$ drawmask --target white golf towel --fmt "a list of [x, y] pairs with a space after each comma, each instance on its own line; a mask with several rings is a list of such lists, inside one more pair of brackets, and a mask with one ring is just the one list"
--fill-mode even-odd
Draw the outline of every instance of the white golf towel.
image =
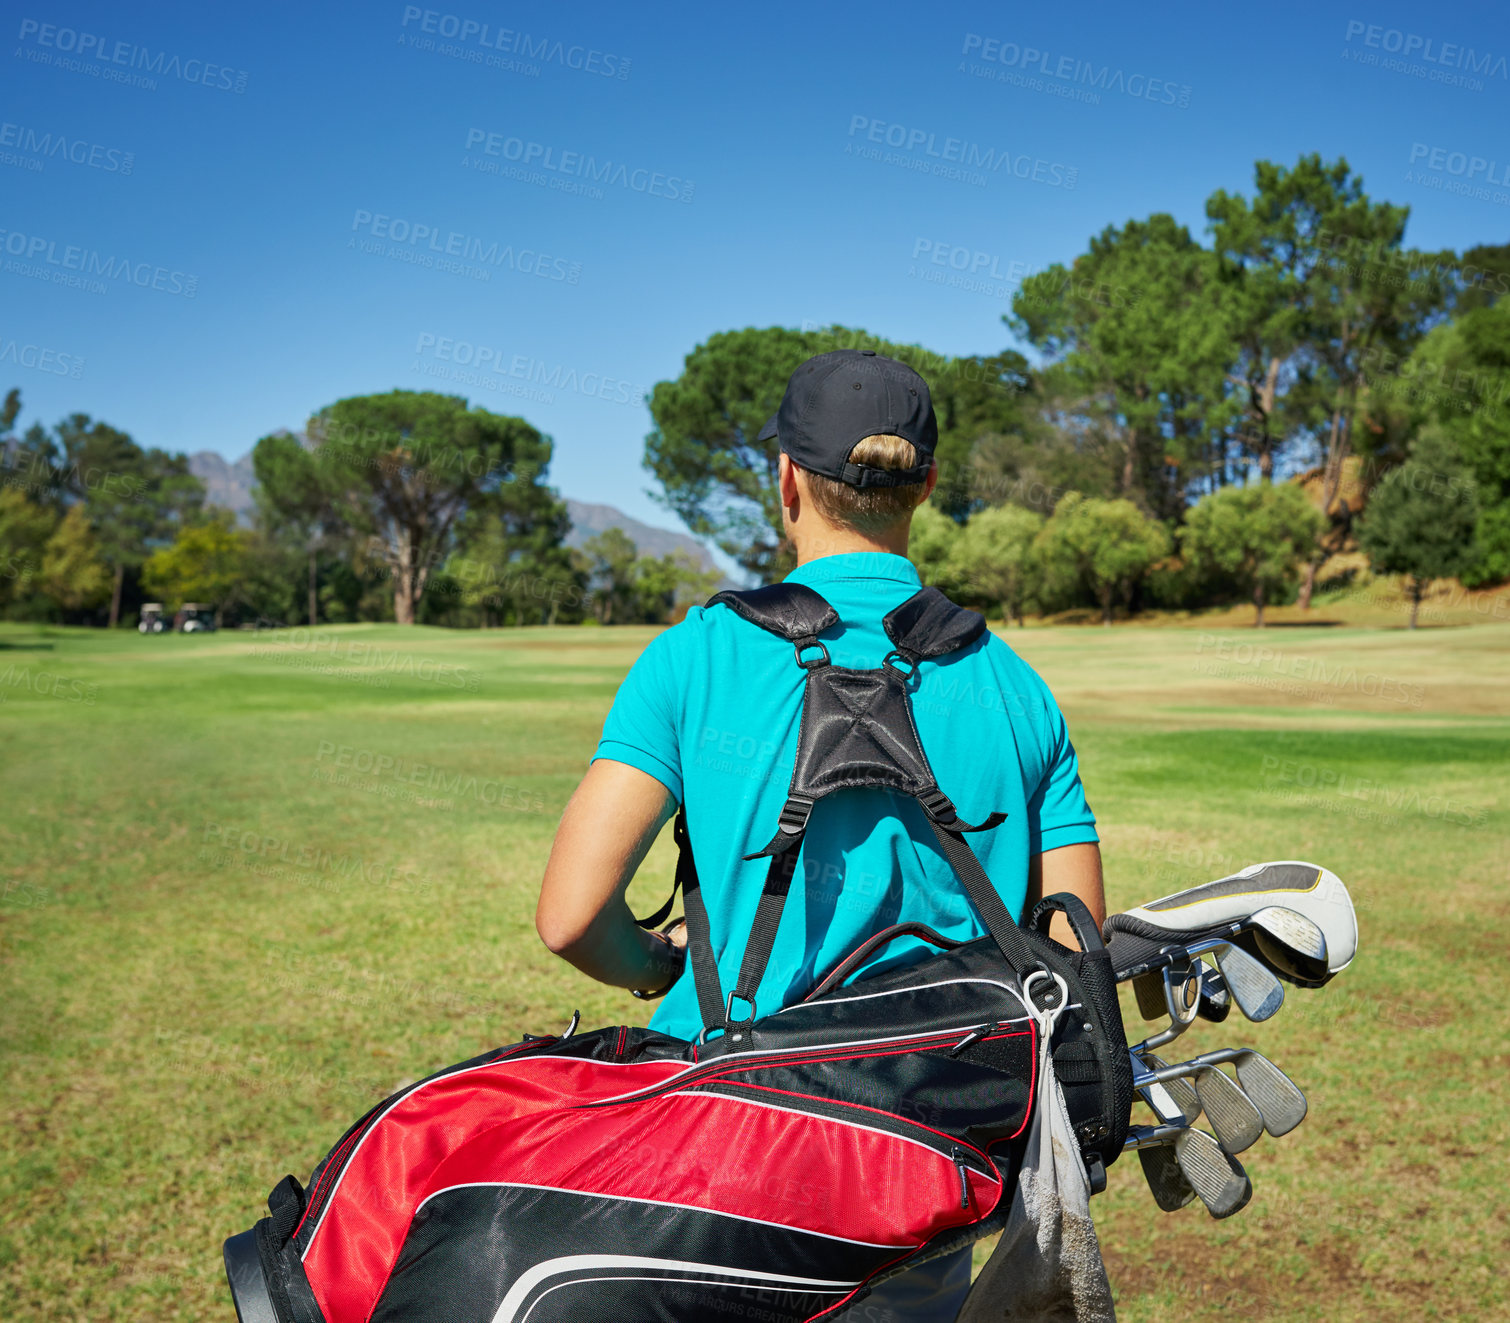
[[1048, 1051], [1053, 1016], [1045, 1016], [1040, 1024], [1040, 1090], [1007, 1225], [958, 1316], [958, 1323], [1115, 1323], [1115, 1308], [1089, 1207], [1090, 1189], [1080, 1151]]

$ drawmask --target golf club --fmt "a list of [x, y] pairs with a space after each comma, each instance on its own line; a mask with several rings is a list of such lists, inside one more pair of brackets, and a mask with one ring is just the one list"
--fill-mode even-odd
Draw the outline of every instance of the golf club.
[[1194, 1089], [1212, 1130], [1224, 1151], [1235, 1155], [1252, 1146], [1264, 1133], [1264, 1122], [1260, 1110], [1233, 1080], [1213, 1065], [1200, 1070], [1194, 1075]]
[[[1202, 1108], [1197, 1092], [1186, 1079], [1176, 1079], [1151, 1084], [1140, 1094], [1162, 1122], [1189, 1125], [1199, 1118]], [[1134, 1063], [1135, 1076], [1142, 1070], [1159, 1070], [1167, 1068], [1167, 1063], [1152, 1053], [1144, 1053], [1140, 1062], [1136, 1057]]]
[[1175, 1156], [1182, 1173], [1213, 1218], [1222, 1219], [1234, 1215], [1250, 1201], [1253, 1192], [1251, 1183], [1244, 1168], [1209, 1135], [1200, 1130], [1186, 1129], [1174, 1141]]
[[[1124, 963], [1133, 966], [1142, 955], [1209, 936], [1233, 936], [1248, 928], [1255, 916], [1263, 915], [1243, 943], [1254, 955], [1271, 963], [1280, 975], [1301, 986], [1319, 987], [1349, 965], [1356, 953], [1358, 933], [1354, 908], [1345, 884], [1331, 871], [1300, 861], [1278, 861], [1253, 865], [1234, 874], [1152, 901], [1109, 918], [1106, 928], [1108, 942], [1115, 934], [1130, 957]], [[1283, 914], [1264, 914], [1265, 910], [1280, 910]]]
[[1260, 1022], [1273, 1017], [1283, 1006], [1285, 997], [1283, 985], [1271, 970], [1240, 947], [1228, 944], [1216, 947], [1211, 954], [1221, 974], [1224, 985], [1237, 1007], [1249, 1021]]
[[1264, 1127], [1273, 1137], [1280, 1137], [1296, 1127], [1306, 1118], [1307, 1106], [1303, 1093], [1281, 1070], [1265, 1057], [1250, 1048], [1215, 1050], [1176, 1065], [1145, 1069], [1135, 1058], [1133, 1087], [1140, 1092], [1155, 1085], [1188, 1078], [1208, 1067], [1229, 1063], [1235, 1064], [1242, 1089], [1254, 1103], [1263, 1118]]
[[1200, 1005], [1198, 1013], [1201, 1018], [1218, 1024], [1226, 1020], [1231, 1009], [1232, 999], [1220, 971], [1216, 969], [1208, 969], [1203, 972]]
[[1194, 1200], [1196, 1193], [1181, 1169], [1172, 1144], [1163, 1144], [1158, 1146], [1139, 1149], [1138, 1154], [1143, 1172], [1153, 1198], [1160, 1209], [1167, 1212], [1178, 1211]]
[[1242, 1165], [1223, 1150], [1214, 1138], [1203, 1131], [1171, 1125], [1150, 1127], [1133, 1126], [1123, 1149], [1155, 1149], [1161, 1146], [1172, 1146], [1181, 1174], [1213, 1217], [1219, 1219], [1231, 1216], [1242, 1209], [1252, 1197], [1252, 1185]]
[[1305, 1096], [1287, 1075], [1264, 1056], [1252, 1050], [1246, 1050], [1235, 1057], [1234, 1062], [1242, 1090], [1252, 1101], [1262, 1115], [1264, 1127], [1270, 1135], [1277, 1138], [1296, 1128], [1306, 1117], [1308, 1108]]

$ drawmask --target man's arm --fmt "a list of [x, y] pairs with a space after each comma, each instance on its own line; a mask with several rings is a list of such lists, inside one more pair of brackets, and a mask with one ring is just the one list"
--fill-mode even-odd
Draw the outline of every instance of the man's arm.
[[599, 757], [591, 766], [567, 805], [556, 834], [537, 905], [536, 928], [546, 945], [588, 976], [610, 985], [632, 989], [654, 990], [664, 987], [680, 968], [680, 959], [672, 956], [666, 940], [637, 926], [623, 894], [654, 840], [677, 806], [673, 795], [658, 779], [626, 764]]
[[[1075, 895], [1085, 903], [1098, 927], [1103, 925], [1106, 917], [1101, 860], [1098, 843], [1088, 842], [1068, 845], [1030, 857], [1028, 886], [1024, 918], [1043, 896], [1065, 892]], [[1051, 917], [1049, 936], [1069, 949], [1080, 949], [1068, 922], [1061, 913]]]

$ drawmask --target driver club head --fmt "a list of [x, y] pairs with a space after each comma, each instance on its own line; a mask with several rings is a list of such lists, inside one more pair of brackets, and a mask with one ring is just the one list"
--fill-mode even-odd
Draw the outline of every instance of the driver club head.
[[1294, 910], [1279, 906], [1269, 906], [1254, 913], [1249, 919], [1245, 936], [1251, 939], [1252, 952], [1279, 975], [1301, 986], [1318, 986], [1329, 979], [1328, 946], [1323, 930], [1314, 920]]
[[1271, 970], [1240, 947], [1224, 943], [1212, 952], [1227, 991], [1245, 1017], [1251, 1021], [1260, 1022], [1273, 1017], [1283, 1006], [1285, 995], [1283, 985]]
[[1246, 1206], [1252, 1195], [1252, 1185], [1244, 1169], [1236, 1159], [1224, 1151], [1213, 1137], [1200, 1130], [1186, 1129], [1174, 1139], [1175, 1156], [1181, 1172], [1213, 1218], [1220, 1219], [1232, 1216]]
[[1252, 1050], [1246, 1050], [1235, 1058], [1235, 1066], [1242, 1091], [1258, 1109], [1262, 1117], [1264, 1127], [1270, 1135], [1277, 1138], [1296, 1128], [1306, 1118], [1308, 1107], [1306, 1097], [1287, 1075], [1264, 1056]]
[[1197, 1072], [1194, 1078], [1194, 1088], [1211, 1128], [1223, 1150], [1234, 1155], [1250, 1147], [1263, 1135], [1265, 1127], [1261, 1111], [1231, 1078], [1212, 1065]]

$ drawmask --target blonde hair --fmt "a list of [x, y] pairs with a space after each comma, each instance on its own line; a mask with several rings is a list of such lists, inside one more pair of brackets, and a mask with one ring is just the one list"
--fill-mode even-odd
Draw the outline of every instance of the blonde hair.
[[[884, 533], [911, 516], [921, 502], [925, 484], [921, 482], [889, 487], [857, 487], [804, 469], [812, 503], [826, 521], [869, 536]], [[887, 471], [910, 469], [921, 462], [915, 447], [905, 439], [892, 434], [879, 434], [864, 438], [852, 449], [849, 462]]]

